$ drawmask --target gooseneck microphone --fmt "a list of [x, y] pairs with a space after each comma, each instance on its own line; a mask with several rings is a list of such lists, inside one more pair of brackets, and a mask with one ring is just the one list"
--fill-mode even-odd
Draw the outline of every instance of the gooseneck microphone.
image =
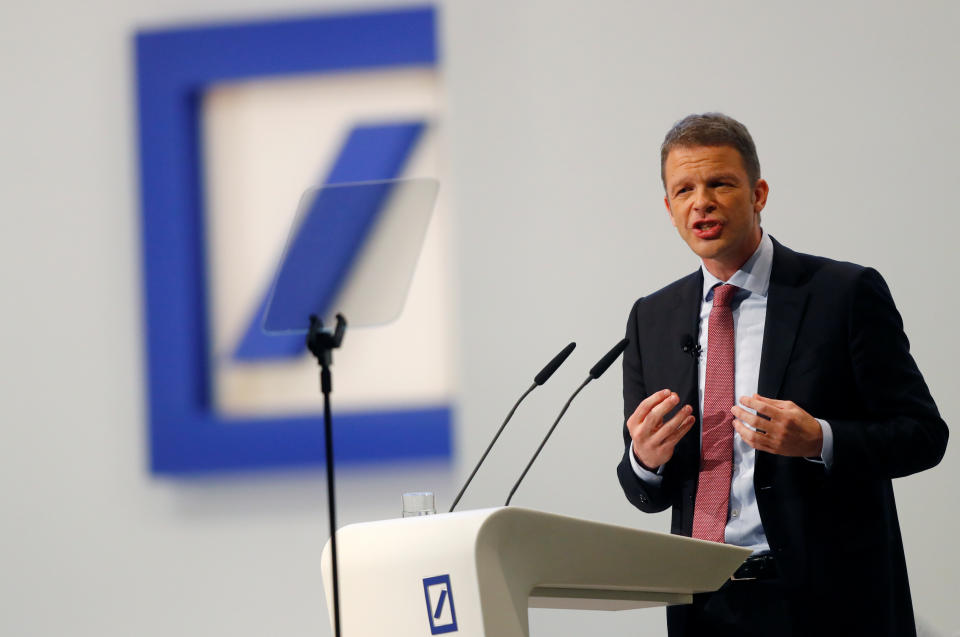
[[534, 382], [520, 397], [513, 406], [481, 457], [454, 500], [449, 512], [453, 511], [467, 488], [507, 424], [520, 404], [536, 387], [544, 384], [567, 358], [572, 352], [576, 346], [576, 342], [571, 342], [548, 363], [534, 378]]
[[567, 401], [517, 481], [509, 493], [504, 505], [509, 506], [511, 499], [529, 470], [570, 405], [579, 392], [591, 381], [599, 378], [623, 352], [629, 343], [629, 339], [623, 339], [618, 343], [590, 369], [588, 376], [574, 392]]

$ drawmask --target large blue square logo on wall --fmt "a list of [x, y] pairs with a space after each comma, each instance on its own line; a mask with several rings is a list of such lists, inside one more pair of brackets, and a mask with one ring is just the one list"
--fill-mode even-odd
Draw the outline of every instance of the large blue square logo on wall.
[[[316, 364], [306, 352], [302, 337], [271, 337], [259, 330], [265, 302], [302, 191], [317, 185], [421, 176], [444, 176], [441, 161], [440, 95], [434, 8], [414, 8], [294, 19], [145, 30], [136, 35], [151, 470], [163, 474], [322, 465], [324, 452]], [[402, 316], [388, 327], [350, 330], [335, 360], [334, 427], [337, 461], [360, 462], [449, 458], [451, 451], [451, 403], [454, 396], [452, 294], [447, 206], [442, 189]]]

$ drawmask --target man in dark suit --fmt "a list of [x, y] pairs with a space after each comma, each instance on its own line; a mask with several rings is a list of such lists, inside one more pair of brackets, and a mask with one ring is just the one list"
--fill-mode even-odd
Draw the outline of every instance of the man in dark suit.
[[761, 177], [755, 147], [745, 126], [722, 114], [685, 117], [667, 134], [660, 154], [666, 206], [677, 232], [702, 261], [702, 269], [636, 302], [629, 316], [623, 374], [625, 452], [617, 473], [628, 500], [646, 513], [672, 508], [672, 533], [751, 547], [754, 554], [718, 592], [695, 595], [693, 604], [667, 608], [669, 635], [915, 635], [915, 624], [891, 480], [937, 465], [944, 453], [949, 432], [909, 351], [900, 316], [882, 277], [873, 269], [794, 252], [765, 235], [759, 221], [770, 187]]

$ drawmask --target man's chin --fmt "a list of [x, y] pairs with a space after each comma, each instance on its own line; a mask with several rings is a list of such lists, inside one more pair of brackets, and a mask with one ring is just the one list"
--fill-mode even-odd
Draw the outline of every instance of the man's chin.
[[688, 246], [697, 256], [704, 260], [717, 258], [724, 253], [724, 249], [726, 245], [722, 238], [712, 239], [703, 239], [696, 237], [690, 237], [687, 241]]

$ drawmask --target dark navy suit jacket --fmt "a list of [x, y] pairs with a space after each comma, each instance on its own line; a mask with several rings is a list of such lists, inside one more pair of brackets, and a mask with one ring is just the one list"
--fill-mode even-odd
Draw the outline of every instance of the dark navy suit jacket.
[[[883, 278], [873, 269], [794, 252], [775, 241], [757, 393], [767, 397], [793, 401], [813, 416], [827, 420], [833, 429], [834, 456], [829, 472], [819, 463], [757, 451], [754, 482], [763, 527], [796, 614], [794, 623], [803, 633], [901, 636], [915, 634], [911, 598], [891, 479], [936, 466], [944, 454], [949, 432], [909, 351], [901, 320]], [[623, 357], [624, 414], [627, 418], [647, 395], [665, 387], [678, 392], [682, 404], [692, 404], [699, 423], [696, 359], [683, 351], [683, 344], [697, 339], [703, 280], [700, 270], [634, 303], [625, 334], [631, 342]], [[695, 427], [680, 441], [657, 489], [637, 479], [630, 464], [631, 440], [624, 426], [625, 453], [618, 467], [618, 477], [628, 500], [644, 512], [658, 512], [672, 506], [672, 533], [691, 535], [699, 460], [699, 427]], [[679, 606], [667, 611], [670, 625], [689, 607]]]

